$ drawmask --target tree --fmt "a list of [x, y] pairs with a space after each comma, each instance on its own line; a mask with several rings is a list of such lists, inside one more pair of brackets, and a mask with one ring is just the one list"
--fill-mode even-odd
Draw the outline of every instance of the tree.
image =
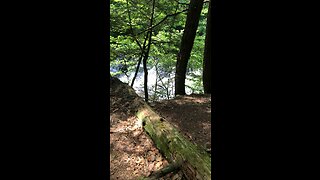
[[[168, 22], [169, 18], [173, 18], [182, 13], [187, 11], [189, 9], [183, 9], [182, 11], [178, 11], [179, 8], [178, 3], [173, 9], [172, 7], [164, 11], [165, 7], [168, 7], [167, 4], [164, 7], [164, 3], [157, 3], [157, 8], [155, 2], [156, 1], [151, 2], [152, 3], [151, 8], [147, 7], [145, 13], [139, 12], [140, 15], [143, 14], [145, 19], [147, 19], [142, 22], [150, 21], [147, 27], [138, 28], [138, 32], [133, 32], [137, 30], [138, 25], [133, 25], [132, 21], [133, 22], [138, 22], [135, 20], [140, 19], [136, 14], [137, 10], [135, 7], [137, 4], [133, 2], [129, 2], [129, 0], [126, 0], [126, 10], [128, 23], [129, 27], [124, 31], [126, 32], [125, 36], [130, 37], [131, 35], [131, 41], [134, 41], [141, 51], [133, 78], [131, 82], [131, 86], [133, 87], [136, 78], [139, 71], [140, 66], [141, 62], [143, 63], [144, 79], [144, 87], [145, 99], [147, 103], [149, 99], [148, 88], [148, 68], [149, 64], [147, 62], [151, 52], [153, 56], [154, 55], [158, 56], [161, 54], [154, 54], [150, 48], [152, 44], [160, 47], [162, 42], [169, 43], [161, 39], [166, 39], [165, 34], [169, 34], [170, 38], [172, 33], [171, 31], [170, 24], [173, 26], [173, 21], [169, 21]], [[142, 34], [146, 34], [145, 36], [143, 46], [139, 41], [139, 36], [144, 35]], [[155, 9], [158, 8], [158, 13], [155, 17]], [[157, 35], [160, 35], [161, 38], [159, 40], [157, 37], [153, 38]], [[150, 3], [150, 2], [141, 2], [142, 4], [146, 4]], [[133, 7], [134, 11], [131, 12], [130, 7]], [[168, 31], [168, 33], [161, 33], [165, 31]], [[153, 23], [156, 19], [157, 23]], [[134, 23], [137, 24], [142, 24], [140, 23]], [[174, 10], [174, 13], [171, 12]], [[169, 49], [172, 50], [172, 47]], [[162, 12], [166, 12], [165, 14]]]
[[205, 43], [204, 57], [203, 64], [203, 81], [204, 93], [207, 94], [211, 94], [212, 92], [211, 74], [211, 70], [212, 52], [211, 36], [212, 30], [212, 5], [214, 2], [214, 0], [212, 0], [209, 2], [209, 6], [207, 18], [206, 32]]
[[[154, 14], [152, 26], [150, 24], [153, 0], [110, 0], [110, 72], [112, 76], [119, 78], [141, 92], [147, 89], [149, 92], [148, 97], [160, 97], [156, 99], [170, 98], [174, 97], [175, 77], [177, 55], [179, 51], [187, 16], [190, 0], [159, 0], [155, 1]], [[186, 82], [186, 91], [191, 90], [196, 93], [203, 93], [202, 79], [204, 47], [206, 31], [205, 33], [208, 5], [204, 3], [200, 18], [190, 57], [187, 65]], [[153, 74], [153, 70], [157, 63], [158, 75], [158, 81], [156, 91], [149, 86], [154, 86], [154, 82], [150, 78], [150, 73]], [[144, 70], [148, 70], [149, 76], [147, 84], [148, 88], [146, 88], [143, 83], [145, 74]], [[144, 59], [147, 69], [141, 67]], [[148, 51], [149, 44], [151, 46]], [[151, 38], [151, 44], [149, 43]]]
[[188, 10], [186, 22], [181, 42], [180, 49], [180, 50], [177, 56], [176, 70], [175, 79], [175, 95], [184, 95], [185, 93], [185, 83], [187, 68], [188, 63], [196, 34], [203, 5], [203, 0], [191, 0], [189, 6], [189, 10]]

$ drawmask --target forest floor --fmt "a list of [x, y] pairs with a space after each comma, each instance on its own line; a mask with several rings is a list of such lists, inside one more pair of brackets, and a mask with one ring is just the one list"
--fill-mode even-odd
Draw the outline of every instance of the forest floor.
[[[137, 179], [142, 176], [149, 176], [154, 171], [159, 170], [168, 165], [168, 163], [155, 146], [151, 139], [143, 129], [142, 126], [142, 122], [138, 120], [134, 113], [133, 103], [128, 100], [123, 92], [120, 93], [112, 90], [112, 87], [110, 90], [110, 161], [110, 179], [129, 180]], [[175, 126], [183, 134], [191, 141], [197, 145], [202, 147], [209, 151], [211, 150], [211, 96], [207, 95], [188, 95], [186, 96], [178, 96], [174, 99], [151, 103], [150, 106], [160, 115]], [[165, 180], [179, 180], [184, 179], [182, 171], [175, 173], [171, 173], [160, 179]]]

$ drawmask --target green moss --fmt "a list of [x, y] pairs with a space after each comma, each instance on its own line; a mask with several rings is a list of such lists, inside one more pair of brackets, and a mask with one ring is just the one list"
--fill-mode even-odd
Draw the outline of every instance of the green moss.
[[[167, 159], [170, 163], [171, 162], [182, 159], [190, 163], [195, 170], [200, 174], [198, 175], [206, 179], [211, 179], [211, 159], [207, 153], [202, 149], [198, 147], [189, 141], [179, 133], [177, 129], [173, 128], [168, 122], [160, 121], [160, 117], [155, 114], [151, 117], [144, 114], [141, 109], [137, 114], [138, 118], [145, 122], [145, 126], [144, 127], [146, 131], [150, 136], [159, 150]], [[149, 112], [153, 110], [149, 109], [143, 109]]]

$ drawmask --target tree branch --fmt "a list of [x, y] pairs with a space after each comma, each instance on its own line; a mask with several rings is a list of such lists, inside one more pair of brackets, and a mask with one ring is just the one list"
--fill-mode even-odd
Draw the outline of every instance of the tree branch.
[[135, 41], [138, 45], [141, 51], [145, 51], [144, 50], [141, 45], [137, 38], [136, 39], [136, 35], [135, 35], [133, 30], [131, 16], [129, 6], [129, 1], [128, 0], [126, 1], [127, 3], [127, 7], [129, 22], [130, 29], [132, 36], [130, 37], [133, 37]]
[[185, 10], [176, 13], [167, 15], [160, 21], [156, 24], [138, 33], [137, 35], [139, 35], [145, 32], [151, 30], [149, 29], [153, 29], [159, 25], [163, 22], [169, 17], [175, 16], [184, 12], [188, 11], [188, 9], [183, 9]]
[[162, 41], [152, 40], [152, 44], [157, 44], [170, 43], [172, 44], [174, 42], [168, 41]]
[[149, 36], [148, 32], [145, 38], [144, 43], [142, 48], [140, 57], [138, 61], [137, 68], [136, 66], [136, 71], [133, 78], [131, 83], [131, 87], [133, 87], [134, 83], [135, 80], [139, 70], [141, 62], [145, 54], [146, 42], [148, 38], [148, 34]]

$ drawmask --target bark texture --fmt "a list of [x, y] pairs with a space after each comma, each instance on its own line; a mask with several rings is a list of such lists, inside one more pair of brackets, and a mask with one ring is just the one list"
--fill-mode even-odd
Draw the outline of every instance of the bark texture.
[[194, 42], [195, 37], [198, 26], [202, 8], [203, 8], [203, 0], [191, 0], [190, 2], [189, 9], [187, 14], [187, 18], [182, 38], [180, 48], [180, 50], [177, 56], [176, 70], [175, 79], [175, 95], [184, 95], [185, 93], [185, 82], [187, 67], [188, 62]]

